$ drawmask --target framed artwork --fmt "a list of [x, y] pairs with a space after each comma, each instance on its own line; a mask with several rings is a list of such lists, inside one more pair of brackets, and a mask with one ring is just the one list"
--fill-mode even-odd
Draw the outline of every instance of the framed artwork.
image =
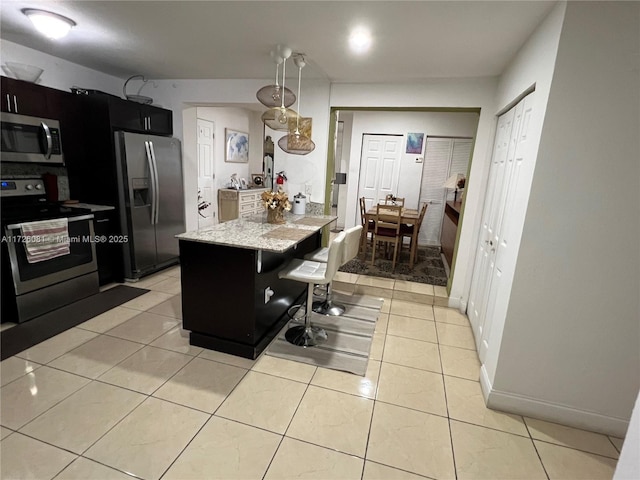
[[407, 138], [406, 153], [411, 154], [421, 154], [422, 152], [424, 137], [424, 133], [408, 133]]
[[265, 185], [265, 178], [264, 174], [251, 174], [252, 182], [253, 186], [260, 187], [264, 187]]
[[238, 131], [230, 129], [225, 129], [226, 144], [225, 157], [225, 162], [240, 163], [248, 163], [249, 143], [249, 137], [248, 133]]

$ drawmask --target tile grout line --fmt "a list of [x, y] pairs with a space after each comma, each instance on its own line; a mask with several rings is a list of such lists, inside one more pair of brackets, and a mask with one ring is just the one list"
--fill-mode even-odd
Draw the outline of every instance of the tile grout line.
[[[368, 449], [371, 436], [371, 431], [373, 423], [373, 419], [375, 414], [375, 410], [377, 402], [377, 398], [379, 389], [383, 363], [381, 360], [378, 370], [378, 381], [376, 382], [376, 386], [374, 394], [373, 402], [370, 421], [369, 426], [367, 433], [367, 437], [365, 446], [365, 450], [363, 456], [364, 458], [361, 476], [361, 480], [364, 480], [364, 471], [366, 466]], [[383, 347], [383, 354], [384, 352], [384, 345]], [[386, 338], [385, 341], [386, 344]]]
[[[218, 406], [213, 413], [203, 412], [208, 414], [210, 416], [197, 431], [187, 443], [184, 447], [165, 470], [159, 478], [162, 479], [184, 452], [188, 447], [194, 441], [197, 436], [211, 420], [215, 415], [215, 414], [222, 405], [229, 397], [231, 394], [242, 381], [246, 376], [250, 370], [245, 369], [245, 373], [231, 390], [225, 397], [225, 398]], [[186, 364], [172, 376], [170, 378], [172, 378], [185, 368], [188, 365], [197, 358], [200, 358], [196, 356]], [[150, 397], [162, 387], [166, 382], [165, 382], [148, 397]], [[159, 400], [168, 401], [157, 397], [152, 397]], [[187, 405], [176, 404], [188, 408], [194, 408], [185, 406]], [[214, 361], [203, 358], [200, 359], [205, 360]], [[225, 418], [223, 417], [216, 417], [219, 418]], [[193, 409], [199, 411], [201, 410]]]
[[[274, 452], [266, 468], [264, 473], [261, 478], [264, 480], [278, 452], [284, 440], [292, 422], [295, 417], [306, 394], [309, 389], [311, 380], [317, 371], [317, 366], [316, 369], [310, 379], [295, 409], [292, 416], [287, 425]], [[286, 437], [289, 438], [294, 438], [292, 437]]]
[[[438, 331], [436, 327], [436, 336], [438, 348], [438, 355], [440, 363], [441, 371], [441, 376], [443, 387], [447, 416], [447, 421], [449, 433], [450, 446], [451, 450], [455, 478], [458, 479], [458, 474], [454, 444], [453, 437], [449, 407], [448, 402], [447, 390], [446, 385], [444, 379], [444, 370], [442, 362], [440, 346], [440, 341]], [[435, 311], [434, 316], [435, 318]]]
[[525, 418], [521, 416], [522, 420], [529, 435], [529, 438], [536, 454], [539, 460], [545, 474], [548, 480], [550, 480], [550, 478], [549, 473], [548, 473], [537, 447], [529, 429], [529, 427], [527, 423], [524, 419]]

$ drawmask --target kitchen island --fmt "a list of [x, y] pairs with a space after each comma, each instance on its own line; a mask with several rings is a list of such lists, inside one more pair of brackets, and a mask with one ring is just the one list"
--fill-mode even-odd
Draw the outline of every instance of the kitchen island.
[[278, 278], [278, 272], [293, 258], [300, 258], [321, 246], [322, 228], [335, 220], [336, 216], [285, 215], [286, 223], [281, 225], [266, 223], [266, 213], [219, 224], [202, 230], [188, 232], [178, 235], [180, 252], [183, 328], [190, 331], [190, 344], [251, 359], [257, 358], [288, 320], [287, 311], [290, 306], [303, 300], [307, 284]]

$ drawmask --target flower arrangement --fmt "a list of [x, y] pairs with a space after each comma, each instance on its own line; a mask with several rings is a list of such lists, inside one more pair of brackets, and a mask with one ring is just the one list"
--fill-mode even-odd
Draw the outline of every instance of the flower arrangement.
[[459, 179], [457, 183], [457, 187], [458, 189], [462, 189], [465, 187], [466, 183], [466, 177], [463, 177]]
[[280, 186], [276, 192], [270, 191], [266, 191], [261, 194], [261, 198], [265, 207], [267, 210], [267, 219], [268, 223], [285, 223], [284, 216], [284, 211], [290, 211], [292, 207], [287, 194]]

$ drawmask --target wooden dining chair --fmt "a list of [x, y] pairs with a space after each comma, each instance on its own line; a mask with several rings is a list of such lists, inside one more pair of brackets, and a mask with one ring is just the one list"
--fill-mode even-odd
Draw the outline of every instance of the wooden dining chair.
[[369, 220], [367, 226], [366, 211], [366, 204], [365, 197], [361, 197], [359, 200], [360, 209], [361, 223], [363, 228], [361, 234], [360, 250], [366, 255], [366, 252], [368, 244], [369, 238], [373, 239], [373, 237], [375, 226], [375, 220]]
[[[407, 225], [405, 224], [401, 225], [400, 232], [402, 240], [404, 240], [404, 237], [409, 237], [410, 241], [410, 267], [412, 267], [416, 259], [417, 249], [417, 236], [419, 232], [420, 228], [428, 207], [428, 203], [425, 202], [422, 206], [419, 216], [415, 224], [411, 225]], [[414, 243], [414, 231], [416, 235], [416, 239]]]
[[392, 194], [387, 194], [385, 198], [384, 204], [387, 205], [395, 205], [404, 206], [405, 201], [405, 197], [396, 197]]
[[371, 265], [373, 266], [375, 262], [376, 247], [378, 243], [383, 242], [388, 245], [393, 243], [394, 249], [392, 267], [392, 271], [395, 271], [395, 266], [402, 237], [400, 233], [402, 213], [402, 207], [398, 205], [376, 205], [376, 220], [374, 230], [372, 260]]

